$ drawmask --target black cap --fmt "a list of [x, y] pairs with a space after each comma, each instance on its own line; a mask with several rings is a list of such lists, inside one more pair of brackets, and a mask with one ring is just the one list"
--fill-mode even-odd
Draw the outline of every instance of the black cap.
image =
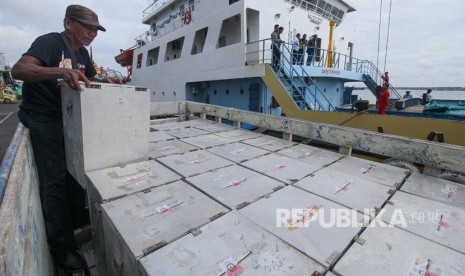
[[106, 31], [106, 29], [102, 26], [99, 23], [97, 14], [88, 8], [85, 7], [80, 5], [69, 5], [66, 10], [66, 11], [65, 17], [75, 20], [88, 25], [95, 26], [100, 30], [102, 31]]

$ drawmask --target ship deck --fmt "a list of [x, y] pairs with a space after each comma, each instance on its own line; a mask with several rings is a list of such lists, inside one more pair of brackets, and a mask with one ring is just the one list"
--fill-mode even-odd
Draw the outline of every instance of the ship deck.
[[[319, 148], [300, 142], [275, 137], [255, 131], [248, 131], [220, 122], [198, 119], [183, 121], [165, 119], [151, 121], [150, 160], [121, 167], [116, 167], [87, 173], [92, 185], [91, 192], [102, 197], [100, 228], [106, 244], [95, 245], [94, 249], [104, 251], [106, 260], [112, 260], [114, 270], [134, 269], [146, 275], [313, 275], [423, 275], [427, 271], [433, 275], [465, 275], [465, 240], [463, 233], [465, 226], [465, 189], [463, 185], [415, 173], [399, 168]], [[98, 275], [98, 260], [91, 264], [91, 274]], [[131, 268], [124, 261], [129, 260]]]

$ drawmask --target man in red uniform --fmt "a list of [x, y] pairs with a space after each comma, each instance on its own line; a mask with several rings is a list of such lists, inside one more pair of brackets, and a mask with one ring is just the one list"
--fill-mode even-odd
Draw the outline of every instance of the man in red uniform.
[[389, 86], [390, 85], [388, 72], [385, 72], [384, 76], [382, 76], [382, 78], [384, 81], [384, 85], [387, 85], [388, 88]]
[[388, 108], [389, 104], [390, 94], [386, 84], [382, 86], [378, 99], [378, 114], [385, 114], [385, 110]]

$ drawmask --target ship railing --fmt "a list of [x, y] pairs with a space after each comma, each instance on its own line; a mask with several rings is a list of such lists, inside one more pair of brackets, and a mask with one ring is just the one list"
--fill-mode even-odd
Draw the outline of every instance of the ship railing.
[[[275, 67], [275, 71], [279, 75], [282, 73], [287, 74], [284, 76], [284, 80], [289, 79], [290, 84], [291, 88], [297, 90], [304, 99], [307, 104], [312, 110], [327, 111], [334, 111], [335, 109], [329, 100], [318, 86], [306, 71], [302, 65], [292, 65], [292, 58], [289, 59], [292, 47], [284, 42], [280, 50], [282, 56], [281, 63], [281, 70]], [[296, 67], [300, 67], [300, 72], [296, 71]], [[284, 56], [283, 53], [287, 53]]]
[[[289, 86], [288, 92], [291, 98], [296, 90], [304, 100], [307, 106], [298, 104], [302, 109], [309, 108], [313, 110], [330, 111], [335, 109], [319, 87], [305, 70], [305, 66], [297, 65], [292, 65], [292, 56], [291, 45], [283, 42], [280, 51], [280, 58], [281, 70], [274, 70], [282, 82], [287, 82], [287, 86]], [[273, 56], [272, 47], [273, 43], [271, 39], [265, 39], [259, 41], [251, 42], [246, 44], [246, 64], [248, 65], [268, 63], [272, 63]], [[318, 62], [314, 62], [312, 66], [323, 66], [322, 57]], [[295, 68], [299, 68], [300, 72]]]
[[144, 18], [150, 15], [150, 14], [161, 6], [166, 4], [169, 1], [173, 1], [171, 0], [154, 0], [152, 4], [151, 4], [144, 10], [142, 14], [143, 18]]
[[[332, 61], [329, 67], [327, 59], [328, 55], [328, 50], [321, 48], [317, 48], [312, 58], [312, 61], [309, 66], [318, 67], [328, 67], [340, 70], [345, 70], [368, 75], [380, 86], [383, 82], [382, 76], [384, 75], [371, 61], [359, 59], [336, 51], [331, 51]], [[271, 38], [258, 41], [252, 42], [246, 44], [246, 64], [250, 65], [266, 63], [271, 63], [272, 55], [271, 47], [272, 43]], [[391, 98], [395, 98], [400, 99], [401, 97], [397, 89], [390, 84], [389, 89], [391, 93]], [[284, 51], [281, 55], [289, 60], [292, 60], [292, 51]], [[304, 49], [303, 66], [306, 67], [306, 60], [308, 56], [306, 53], [306, 49]], [[281, 43], [287, 46], [288, 49], [292, 49], [290, 43]]]
[[[183, 15], [181, 11], [171, 13], [164, 22], [156, 28], [151, 27], [151, 29], [138, 36], [134, 39], [137, 45], [141, 46], [149, 43], [172, 32], [173, 32], [187, 26], [183, 21]], [[156, 1], [143, 11], [143, 16], [144, 18], [149, 15], [160, 6], [165, 4], [168, 0], [159, 1], [155, 0]], [[197, 0], [190, 4], [185, 8], [191, 12], [191, 16], [194, 17], [193, 13], [195, 11], [194, 7], [198, 6], [201, 0]]]
[[[378, 85], [382, 85], [384, 82], [383, 78], [384, 74], [384, 73], [379, 70], [371, 61], [365, 60], [361, 60], [356, 62], [356, 71], [363, 74], [368, 75], [371, 77], [374, 82]], [[391, 83], [389, 85], [389, 90], [391, 95], [391, 99], [400, 99], [402, 98], [400, 94], [394, 86], [393, 87]]]
[[[312, 58], [311, 66], [318, 67], [330, 67], [336, 69], [349, 71], [360, 72], [368, 67], [363, 65], [367, 60], [358, 59], [348, 55], [335, 51], [331, 51], [332, 61], [331, 65], [328, 66], [327, 62], [328, 50], [321, 48], [317, 48]], [[271, 63], [271, 46], [272, 42], [270, 38], [252, 42], [246, 44], [246, 62], [250, 65], [254, 64]], [[308, 56], [306, 53], [306, 48], [303, 53], [304, 67]], [[291, 59], [292, 51], [282, 53], [290, 59]], [[290, 50], [292, 46], [288, 43], [282, 43], [286, 45]]]

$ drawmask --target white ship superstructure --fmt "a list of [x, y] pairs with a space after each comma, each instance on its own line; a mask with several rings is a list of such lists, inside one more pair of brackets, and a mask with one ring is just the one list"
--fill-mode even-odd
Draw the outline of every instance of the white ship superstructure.
[[[132, 84], [149, 88], [152, 90], [151, 101], [189, 100], [267, 113], [271, 113], [274, 109], [272, 97], [277, 93], [276, 89], [263, 79], [267, 77], [266, 69], [272, 58], [270, 35], [275, 24], [285, 27], [280, 39], [284, 40], [282, 62], [284, 68], [289, 63], [285, 74], [274, 72], [277, 77], [291, 77], [291, 83], [286, 89], [291, 96], [293, 91], [305, 94], [305, 90], [316, 97], [310, 99], [308, 95], [293, 98], [297, 106], [304, 109], [328, 110], [343, 103], [344, 81], [362, 81], [362, 74], [348, 67], [351, 60], [348, 34], [339, 34], [333, 37], [339, 56], [334, 55], [333, 60], [337, 65], [326, 68], [327, 54], [326, 48], [329, 42], [329, 21], [334, 20], [336, 27], [335, 34], [347, 13], [356, 10], [345, 1], [333, 0], [220, 0], [159, 0], [154, 2], [143, 12], [143, 23], [150, 25], [150, 30], [140, 37], [138, 41], [142, 46], [134, 50]], [[291, 66], [289, 62], [290, 56], [289, 44], [296, 33], [306, 34], [309, 38], [316, 33], [321, 40], [320, 60], [310, 66]], [[341, 54], [340, 50], [348, 52]], [[302, 100], [307, 97], [306, 103]]]

